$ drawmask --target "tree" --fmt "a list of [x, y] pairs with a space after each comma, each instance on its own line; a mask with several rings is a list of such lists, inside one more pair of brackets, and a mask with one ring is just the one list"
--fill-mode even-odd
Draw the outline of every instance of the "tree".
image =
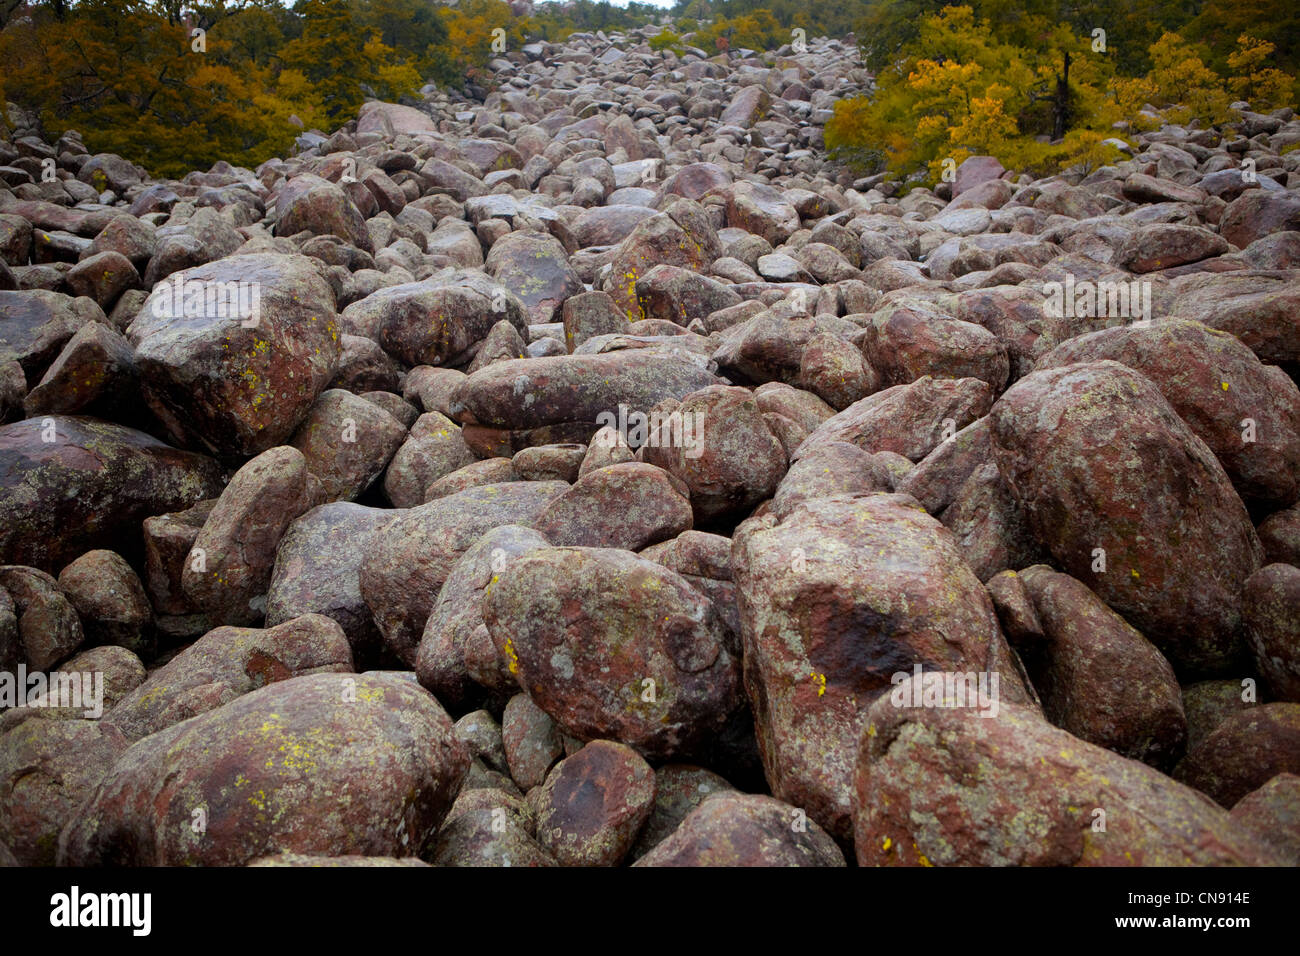
[[1156, 105], [1168, 109], [1167, 116], [1171, 121], [1181, 123], [1197, 117], [1217, 123], [1229, 119], [1229, 98], [1221, 78], [1204, 63], [1205, 50], [1199, 46], [1188, 43], [1180, 34], [1170, 32], [1165, 34], [1149, 49], [1153, 65], [1148, 77], [1155, 91]]
[[1294, 98], [1294, 80], [1283, 71], [1267, 65], [1272, 62], [1275, 51], [1275, 44], [1244, 34], [1238, 38], [1238, 50], [1227, 58], [1228, 67], [1235, 73], [1228, 81], [1234, 95], [1249, 102], [1254, 110], [1267, 110], [1286, 105], [1287, 101]]
[[[902, 48], [903, 60], [879, 74], [875, 99], [841, 100], [826, 128], [826, 144], [849, 161], [872, 160], [874, 153], [892, 173], [902, 178], [926, 169], [932, 182], [948, 162], [958, 163], [970, 154], [994, 154], [1008, 166], [1043, 170], [1076, 163], [1079, 151], [1095, 152], [1102, 137], [1070, 136], [1072, 130], [1088, 131], [1110, 123], [1104, 90], [1111, 65], [1102, 57], [1084, 58], [1087, 42], [1062, 26], [1022, 20], [1017, 29], [1031, 30], [1036, 45], [1030, 50], [1002, 41], [988, 21], [977, 19], [971, 6], [945, 7], [939, 13], [921, 18], [915, 38]], [[1045, 134], [1058, 145], [1038, 142], [1035, 137]]]

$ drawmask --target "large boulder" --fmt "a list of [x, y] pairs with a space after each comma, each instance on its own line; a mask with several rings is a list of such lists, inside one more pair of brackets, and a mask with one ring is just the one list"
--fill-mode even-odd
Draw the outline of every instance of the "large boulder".
[[518, 526], [505, 525], [492, 529], [479, 538], [451, 568], [429, 616], [417, 651], [415, 669], [419, 681], [449, 707], [459, 711], [480, 695], [475, 683], [493, 690], [504, 691], [516, 688], [517, 684], [507, 669], [500, 666], [483, 618], [483, 601], [486, 594], [500, 580], [514, 558], [551, 545], [544, 537], [533, 530]]
[[250, 624], [262, 616], [278, 544], [288, 524], [315, 504], [316, 490], [310, 483], [306, 460], [296, 448], [280, 446], [259, 455], [240, 468], [222, 492], [194, 542], [181, 574], [182, 589], [192, 606], [227, 624]]
[[18, 865], [47, 867], [55, 865], [58, 835], [125, 750], [129, 742], [115, 730], [92, 720], [36, 720], [28, 720], [0, 735], [0, 841], [11, 849]]
[[308, 257], [265, 253], [234, 256], [178, 273], [155, 288], [126, 332], [135, 349], [146, 401], [177, 437], [229, 457], [253, 455], [287, 441], [332, 377], [340, 348], [333, 294]]
[[732, 553], [744, 644], [745, 686], [753, 709], [765, 774], [775, 796], [806, 810], [809, 817], [842, 841], [851, 838], [851, 779], [868, 706], [913, 666], [942, 672], [983, 673], [985, 685], [1007, 700], [1027, 701], [988, 594], [962, 558], [951, 535], [908, 495], [837, 495], [797, 503], [781, 522], [771, 515], [749, 519], [736, 530]]
[[1248, 189], [1231, 201], [1223, 211], [1219, 221], [1220, 233], [1231, 244], [1244, 249], [1259, 238], [1281, 231], [1300, 231], [1300, 199], [1292, 191], [1257, 189]]
[[1005, 702], [994, 718], [962, 706], [952, 697], [937, 694], [933, 702], [917, 704], [912, 679], [898, 687], [898, 701], [883, 696], [868, 714], [855, 776], [855, 849], [861, 866], [1099, 866], [1256, 865], [1278, 863], [1268, 845], [1197, 793], [1145, 765], [1083, 741], [1054, 726], [1030, 709]]
[[307, 471], [321, 483], [325, 500], [353, 500], [361, 496], [379, 477], [402, 444], [407, 432], [403, 424], [382, 407], [350, 392], [340, 389], [328, 389], [320, 395], [288, 444], [304, 457]]
[[1263, 553], [1248, 514], [1220, 463], [1147, 378], [1116, 362], [1102, 360], [1032, 373], [1005, 393], [991, 412], [993, 451], [998, 470], [1028, 514], [1040, 540], [1063, 570], [1084, 583], [1180, 666], [1203, 671], [1224, 670], [1243, 652], [1241, 596], [1246, 579], [1261, 565]]
[[1256, 667], [1272, 695], [1279, 700], [1300, 703], [1300, 612], [1300, 567], [1287, 564], [1267, 564], [1248, 579], [1243, 597], [1248, 642]]
[[1036, 691], [1042, 696], [1044, 714], [1050, 721], [1082, 739], [1168, 771], [1183, 753], [1187, 730], [1180, 689], [1171, 666], [1157, 649], [1080, 582], [1039, 564], [1017, 574], [1031, 600], [1045, 637], [1040, 645], [1024, 650], [1024, 661]]
[[663, 398], [681, 398], [698, 389], [718, 383], [717, 377], [683, 354], [641, 350], [626, 350], [602, 354], [555, 356], [495, 363], [474, 373], [460, 384], [451, 403], [451, 416], [461, 422], [499, 429], [530, 429], [570, 422], [590, 424], [593, 434], [602, 413], [609, 413], [617, 420], [620, 410], [645, 415]]
[[311, 174], [302, 174], [290, 180], [281, 187], [276, 198], [276, 235], [292, 236], [302, 232], [307, 232], [317, 236], [326, 235], [338, 236], [360, 249], [373, 253], [375, 249], [364, 219], [344, 189], [338, 185]]
[[548, 505], [536, 522], [536, 529], [555, 545], [618, 548], [634, 551], [674, 537], [692, 526], [692, 510], [686, 486], [667, 471], [648, 463], [628, 462], [590, 471]]
[[634, 749], [609, 740], [595, 740], [559, 763], [547, 778], [537, 798], [537, 835], [539, 844], [563, 866], [616, 866], [628, 854], [642, 826], [650, 816], [656, 792], [655, 773]]
[[691, 811], [674, 831], [634, 865], [642, 867], [784, 867], [790, 866], [845, 867], [844, 856], [834, 840], [801, 809], [767, 796], [729, 792], [711, 795]]
[[1187, 753], [1174, 770], [1174, 777], [1202, 792], [1224, 807], [1231, 809], [1239, 800], [1281, 773], [1300, 774], [1300, 703], [1274, 702], [1241, 710], [1228, 717]]
[[523, 303], [512, 293], [481, 272], [465, 270], [420, 281], [382, 288], [346, 308], [340, 319], [350, 332], [375, 339], [389, 354], [410, 366], [456, 366], [470, 361], [472, 347], [484, 338], [497, 321], [506, 319], [521, 333], [526, 333], [527, 314]]
[[663, 212], [640, 222], [613, 252], [605, 291], [609, 292], [618, 307], [634, 321], [645, 318], [641, 311], [637, 296], [637, 279], [656, 266], [663, 264], [681, 267], [704, 273], [723, 253], [722, 244], [703, 207], [691, 199], [679, 198], [667, 205]]
[[339, 623], [349, 640], [357, 666], [378, 662], [383, 641], [360, 590], [360, 569], [377, 529], [391, 520], [393, 512], [348, 502], [334, 502], [315, 507], [288, 525], [277, 548], [266, 599], [266, 627], [273, 627], [300, 616], [318, 613]]
[[0, 563], [25, 564], [54, 572], [89, 549], [119, 547], [137, 540], [140, 522], [149, 516], [186, 508], [200, 500], [215, 497], [222, 489], [220, 465], [203, 455], [177, 450], [137, 430], [88, 418], [52, 416], [0, 426]]
[[1188, 320], [1172, 319], [1151, 325], [1111, 328], [1072, 338], [1039, 358], [1035, 367], [1039, 371], [1084, 362], [1114, 360], [1139, 372], [1152, 382], [1191, 430], [1211, 448], [1245, 501], [1276, 507], [1288, 506], [1300, 496], [1300, 388], [1277, 366], [1265, 365], [1237, 337]]
[[103, 312], [89, 298], [77, 298], [41, 289], [17, 291], [0, 291], [0, 364], [17, 360], [30, 382], [37, 382], [67, 343], [83, 326], [92, 321], [103, 321]]
[[58, 862], [62, 865], [243, 865], [259, 857], [286, 851], [304, 854], [398, 856], [426, 852], [465, 775], [470, 759], [438, 701], [412, 681], [392, 674], [317, 674], [276, 683], [140, 740], [123, 754], [59, 838]]
[[394, 511], [392, 519], [374, 533], [360, 569], [360, 591], [389, 649], [408, 665], [414, 665], [425, 626], [442, 586], [456, 561], [485, 533], [495, 527], [508, 524], [531, 525], [547, 504], [570, 487], [561, 481], [485, 484], [442, 497], [414, 508]]
[[769, 185], [742, 180], [731, 187], [728, 198], [727, 211], [727, 225], [748, 231], [765, 239], [775, 247], [785, 242], [800, 228], [800, 218], [798, 212], [779, 189]]
[[988, 383], [976, 378], [936, 379], [927, 375], [909, 384], [893, 386], [862, 399], [820, 424], [798, 447], [793, 457], [797, 460], [808, 456], [826, 444], [846, 441], [870, 453], [893, 452], [918, 463], [956, 433], [987, 413], [992, 406], [994, 394]]
[[710, 600], [674, 571], [625, 551], [589, 548], [553, 548], [528, 552], [512, 562], [484, 598], [483, 616], [499, 654], [526, 693], [567, 733], [581, 740], [604, 739], [625, 743], [650, 758], [665, 759], [698, 750], [722, 729], [740, 701], [740, 657]]
[[747, 388], [711, 386], [686, 396], [672, 411], [667, 421], [649, 435], [645, 451], [646, 461], [664, 468], [687, 485], [696, 519], [705, 521], [743, 512], [774, 493], [785, 472], [786, 458], [784, 450], [768, 425], [753, 394]]
[[351, 651], [340, 627], [330, 619], [310, 614], [267, 629], [219, 626], [154, 671], [103, 720], [133, 742], [193, 716], [211, 711], [261, 686], [308, 674], [353, 671]]
[[538, 232], [514, 232], [503, 237], [492, 245], [485, 262], [487, 273], [523, 302], [527, 310], [529, 324], [552, 322], [566, 299], [583, 291], [583, 283], [570, 265], [563, 245], [551, 235]]

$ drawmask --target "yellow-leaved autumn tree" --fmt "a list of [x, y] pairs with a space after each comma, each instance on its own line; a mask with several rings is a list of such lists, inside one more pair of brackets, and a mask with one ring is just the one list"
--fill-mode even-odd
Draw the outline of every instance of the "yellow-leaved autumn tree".
[[[1061, 26], [1045, 27], [1040, 48], [1032, 54], [1015, 45], [998, 41], [989, 22], [977, 19], [971, 6], [948, 7], [922, 20], [916, 40], [907, 47], [908, 56], [878, 75], [876, 96], [839, 101], [826, 128], [826, 143], [835, 153], [869, 168], [874, 159], [899, 178], [926, 173], [926, 181], [935, 182], [944, 170], [974, 154], [992, 154], [1009, 167], [1044, 172], [1079, 163], [1095, 167], [1100, 156], [1119, 154], [1105, 143], [1111, 118], [1104, 89], [1112, 67], [1105, 55], [1089, 56], [1089, 42]], [[1049, 130], [1074, 123], [1055, 145], [1044, 141]]]
[[1227, 62], [1234, 75], [1229, 78], [1229, 85], [1234, 95], [1250, 103], [1254, 111], [1266, 111], [1294, 103], [1295, 79], [1283, 71], [1269, 65], [1276, 49], [1273, 43], [1244, 34], [1237, 39], [1238, 50], [1227, 57]]
[[1153, 66], [1147, 77], [1154, 91], [1155, 105], [1164, 109], [1167, 120], [1174, 123], [1185, 123], [1195, 118], [1212, 123], [1221, 123], [1231, 118], [1229, 106], [1231, 100], [1222, 80], [1206, 63], [1203, 48], [1189, 43], [1177, 33], [1167, 32], [1149, 48]]

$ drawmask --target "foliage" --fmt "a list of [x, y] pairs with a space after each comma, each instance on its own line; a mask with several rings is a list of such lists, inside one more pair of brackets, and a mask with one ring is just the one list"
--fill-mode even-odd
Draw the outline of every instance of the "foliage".
[[1273, 43], [1243, 33], [1238, 39], [1238, 50], [1227, 57], [1227, 65], [1234, 73], [1229, 79], [1229, 86], [1234, 96], [1249, 102], [1255, 111], [1264, 111], [1287, 105], [1295, 100], [1295, 79], [1271, 65], [1277, 49]]
[[[1140, 7], [1127, 0], [969, 0], [961, 7], [944, 0], [844, 0], [818, 5], [799, 0], [677, 0], [669, 14], [674, 25], [650, 39], [652, 49], [683, 51], [682, 32], [692, 45], [712, 52], [742, 49], [773, 51], [790, 42], [798, 28], [808, 37], [857, 35], [866, 65], [878, 75], [875, 95], [838, 102], [825, 134], [831, 153], [864, 170], [889, 169], [895, 176], [937, 176], [945, 159], [990, 152], [1009, 167], [1048, 172], [1063, 165], [1086, 171], [1115, 158], [1107, 138], [1155, 126], [1153, 107], [1175, 122], [1219, 123], [1232, 118], [1231, 102], [1244, 98], [1258, 111], [1295, 104], [1300, 66], [1300, 22], [1290, 0], [1156, 0]], [[415, 94], [422, 83], [491, 85], [490, 58], [531, 41], [561, 42], [574, 31], [625, 30], [660, 21], [666, 11], [643, 1], [619, 7], [603, 0], [537, 3], [530, 17], [518, 17], [500, 0], [294, 0], [0, 0], [0, 96], [37, 111], [50, 134], [77, 127], [92, 150], [118, 152], [162, 175], [179, 175], [222, 158], [248, 166], [287, 152], [300, 128], [333, 129], [351, 117], [368, 96], [394, 101]]]
[[684, 50], [681, 44], [681, 38], [675, 33], [669, 30], [663, 30], [649, 40], [649, 45], [652, 50], [659, 51], [670, 50], [680, 55]]
[[[1086, 173], [1116, 159], [1115, 130], [1150, 128], [1157, 119], [1143, 108], [1153, 105], [1171, 122], [1223, 123], [1233, 119], [1232, 100], [1245, 97], [1257, 109], [1271, 109], [1294, 100], [1296, 80], [1273, 64], [1275, 45], [1243, 32], [1225, 61], [1232, 74], [1223, 78], [1210, 65], [1212, 50], [1169, 30], [1154, 38], [1140, 59], [1150, 65], [1144, 75], [1125, 75], [1122, 58], [1110, 38], [1070, 24], [1089, 22], [1074, 9], [1058, 9], [1053, 0], [985, 0], [978, 6], [948, 6], [908, 24], [890, 61], [878, 72], [875, 96], [838, 101], [824, 135], [833, 153], [867, 172], [884, 168], [901, 179], [923, 172], [929, 183], [936, 181], [948, 159], [958, 163], [968, 155], [993, 154], [1007, 167], [1045, 173], [1068, 167]], [[980, 17], [979, 9], [999, 12], [997, 20]], [[915, 10], [921, 0], [900, 0]]]
[[774, 50], [791, 41], [790, 31], [781, 26], [773, 14], [765, 9], [731, 19], [720, 18], [695, 33], [693, 43], [706, 50], [739, 49], [743, 48], [757, 51]]

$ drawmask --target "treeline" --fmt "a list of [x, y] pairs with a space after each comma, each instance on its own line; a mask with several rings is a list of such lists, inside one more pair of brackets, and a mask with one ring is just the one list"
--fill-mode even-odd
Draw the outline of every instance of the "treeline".
[[49, 134], [76, 127], [93, 150], [119, 153], [165, 177], [223, 160], [250, 166], [287, 152], [300, 129], [332, 130], [351, 117], [368, 96], [394, 101], [417, 94], [423, 83], [487, 86], [495, 36], [513, 50], [532, 40], [560, 41], [574, 31], [625, 30], [669, 19], [669, 28], [650, 42], [655, 49], [776, 50], [798, 37], [856, 35], [866, 66], [878, 75], [873, 97], [842, 101], [826, 130], [828, 146], [864, 170], [888, 169], [900, 177], [934, 180], [948, 163], [974, 153], [992, 153], [1010, 167], [1046, 172], [1064, 165], [1102, 163], [1114, 154], [1106, 139], [1156, 122], [1142, 107], [1150, 104], [1177, 121], [1219, 122], [1229, 117], [1232, 101], [1245, 98], [1258, 111], [1296, 103], [1296, 74], [1300, 73], [1300, 17], [1288, 0], [1158, 0], [1140, 7], [1127, 0], [971, 0], [959, 8], [939, 0], [678, 0], [670, 11], [637, 1], [622, 7], [590, 0], [535, 4], [528, 16], [515, 16], [506, 0], [462, 0], [453, 7], [430, 0], [195, 0], [0, 0], [0, 98], [37, 111]]
[[[1000, 38], [1029, 47], [1062, 26], [1076, 34], [1090, 37], [1095, 29], [1106, 30], [1108, 52], [1118, 72], [1128, 76], [1143, 76], [1155, 66], [1151, 49], [1165, 33], [1177, 33], [1185, 43], [1192, 45], [1210, 68], [1222, 74], [1231, 70], [1227, 59], [1236, 51], [1238, 38], [1244, 34], [1274, 44], [1273, 65], [1291, 74], [1300, 71], [1300, 16], [1293, 0], [1154, 0], [1135, 4], [1133, 0], [971, 0], [970, 5], [977, 20], [987, 20]], [[855, 26], [866, 65], [877, 72], [895, 63], [919, 38], [924, 20], [939, 13], [952, 0], [875, 0]]]
[[857, 30], [877, 3], [873, 0], [836, 0], [829, 2], [802, 0], [677, 0], [672, 9], [672, 15], [681, 31], [693, 30], [698, 25], [710, 26], [720, 21], [742, 21], [749, 16], [766, 23], [768, 18], [779, 27], [783, 42], [789, 42], [792, 28], [801, 28], [809, 39], [821, 36], [842, 38]]
[[394, 101], [415, 94], [426, 81], [460, 86], [483, 78], [497, 27], [504, 31], [508, 50], [534, 39], [560, 40], [574, 31], [627, 29], [650, 22], [665, 12], [649, 4], [630, 3], [626, 8], [585, 0], [560, 5], [538, 4], [534, 17], [515, 17], [505, 0], [461, 0], [454, 8], [425, 0], [298, 0], [289, 7], [278, 0], [231, 0], [212, 2], [167, 0], [44, 0], [28, 3], [0, 0], [0, 99], [37, 111], [48, 133], [78, 128], [91, 150], [118, 153], [162, 176], [178, 176], [221, 159], [250, 167], [288, 151], [300, 129], [332, 130], [351, 117], [368, 96]]
[[1296, 12], [1270, 0], [1245, 8], [1216, 0], [1202, 4], [1156, 4], [1138, 9], [1107, 0], [1079, 3], [1060, 0], [974, 0], [960, 7], [924, 0], [887, 0], [872, 7], [857, 33], [867, 66], [877, 72], [877, 89], [872, 96], [840, 101], [826, 129], [826, 144], [866, 172], [884, 168], [898, 177], [932, 182], [971, 154], [993, 154], [1008, 168], [1045, 173], [1072, 166], [1089, 169], [1117, 158], [1113, 138], [1156, 126], [1161, 118], [1178, 123], [1218, 124], [1233, 119], [1232, 102], [1245, 100], [1256, 112], [1296, 104]]

